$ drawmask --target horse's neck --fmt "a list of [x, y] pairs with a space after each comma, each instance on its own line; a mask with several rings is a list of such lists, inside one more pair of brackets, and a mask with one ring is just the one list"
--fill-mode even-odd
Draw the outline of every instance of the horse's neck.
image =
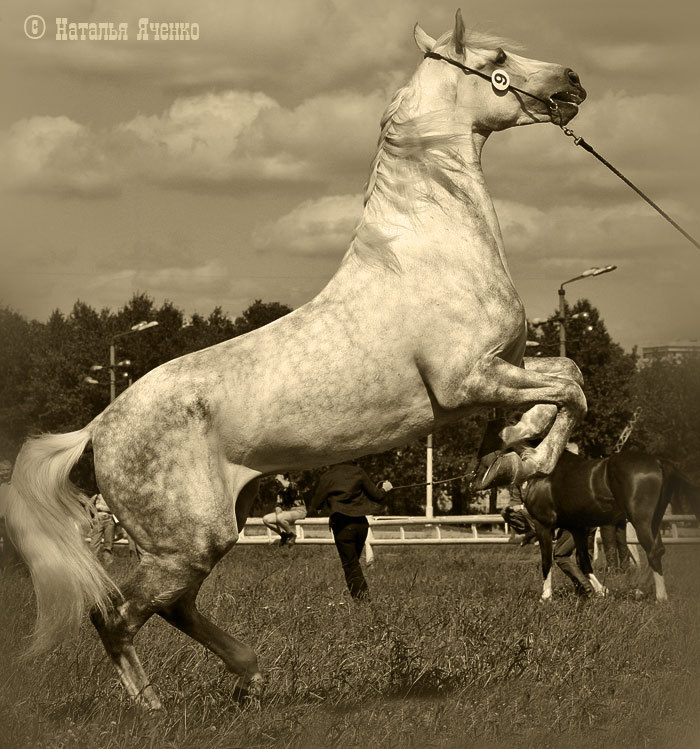
[[415, 261], [419, 263], [430, 259], [426, 254], [437, 252], [443, 264], [474, 270], [474, 266], [488, 269], [489, 273], [502, 273], [510, 279], [498, 218], [486, 183], [481, 164], [481, 151], [485, 138], [475, 133], [468, 137], [454, 150], [463, 163], [458, 171], [448, 174], [453, 189], [447, 189], [438, 178], [431, 178], [424, 187], [425, 196], [417, 198], [418, 208], [411, 206], [400, 207], [380, 194], [371, 196], [366, 207], [363, 222], [379, 226], [386, 224], [386, 232], [392, 236], [391, 249], [400, 262]]

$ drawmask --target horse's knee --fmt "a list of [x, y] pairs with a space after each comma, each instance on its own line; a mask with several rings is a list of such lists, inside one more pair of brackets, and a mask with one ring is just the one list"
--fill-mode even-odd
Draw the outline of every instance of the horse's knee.
[[574, 361], [563, 356], [560, 361], [561, 373], [565, 376], [571, 379], [581, 387], [584, 383], [584, 379], [580, 369]]
[[582, 418], [587, 412], [587, 401], [581, 385], [572, 380], [566, 382], [564, 394], [562, 398], [563, 405], [577, 418]]

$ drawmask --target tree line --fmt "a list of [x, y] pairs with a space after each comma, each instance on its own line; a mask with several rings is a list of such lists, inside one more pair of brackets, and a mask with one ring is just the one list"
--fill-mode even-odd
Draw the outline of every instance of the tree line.
[[[0, 307], [0, 458], [13, 460], [27, 435], [42, 432], [63, 432], [81, 428], [109, 404], [109, 342], [116, 336], [116, 362], [130, 362], [117, 367], [117, 393], [162, 362], [252, 331], [292, 311], [290, 306], [257, 300], [233, 320], [218, 307], [209, 314], [188, 316], [169, 301], [157, 306], [147, 294], [135, 294], [120, 310], [97, 310], [78, 300], [68, 315], [55, 311], [45, 323], [29, 319], [8, 307]], [[697, 376], [697, 361], [661, 362], [638, 369], [636, 352], [628, 353], [612, 340], [598, 311], [584, 298], [567, 311], [567, 353], [582, 369], [590, 413], [572, 436], [586, 455], [597, 458], [609, 453], [638, 405], [644, 409], [627, 445], [670, 458], [697, 479], [700, 417], [700, 380]], [[434, 475], [437, 480], [471, 472], [488, 414], [478, 414], [437, 430], [434, 436]], [[420, 441], [377, 455], [366, 456], [359, 461], [374, 479], [389, 478], [397, 485], [425, 481], [425, 441]], [[528, 356], [555, 356], [558, 352], [558, 328], [554, 318], [528, 331]], [[426, 489], [417, 487], [392, 494], [389, 509], [393, 513], [423, 513]], [[442, 485], [450, 495], [453, 514], [467, 513], [473, 499], [466, 479]], [[96, 491], [89, 452], [76, 468], [77, 481], [88, 491]], [[319, 471], [304, 471], [295, 476], [308, 496], [313, 490]], [[258, 513], [274, 502], [272, 485], [263, 481]], [[141, 321], [158, 321], [158, 325], [134, 334], [119, 336]]]

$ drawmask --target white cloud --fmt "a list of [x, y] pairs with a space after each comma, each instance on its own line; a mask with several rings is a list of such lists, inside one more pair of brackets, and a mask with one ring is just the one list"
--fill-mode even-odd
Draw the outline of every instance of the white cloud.
[[343, 92], [315, 97], [294, 108], [286, 108], [264, 94], [244, 91], [229, 91], [179, 98], [160, 115], [140, 115], [109, 130], [94, 131], [65, 117], [37, 117], [17, 122], [0, 137], [0, 155], [5, 183], [26, 189], [102, 195], [131, 179], [197, 189], [240, 182], [248, 187], [257, 182], [337, 182], [351, 174], [356, 185], [368, 167], [378, 131], [378, 122], [386, 101], [387, 93], [378, 91], [368, 95]]
[[258, 250], [307, 255], [327, 255], [340, 258], [349, 246], [354, 231], [362, 212], [362, 195], [348, 195], [327, 196], [317, 200], [309, 200], [302, 203], [273, 223], [259, 230], [254, 234], [253, 243]]
[[19, 121], [0, 137], [0, 166], [3, 182], [13, 182], [18, 189], [100, 196], [113, 192], [116, 187], [118, 167], [109, 159], [100, 142], [100, 138], [86, 127], [64, 116], [56, 117], [37, 116]]
[[[619, 264], [628, 266], [653, 265], [665, 246], [680, 245], [684, 249], [684, 240], [642, 201], [632, 200], [625, 203], [594, 206], [555, 206], [546, 212], [532, 205], [511, 201], [495, 201], [504, 237], [507, 255], [515, 271], [520, 277], [557, 278], [568, 273], [574, 275], [589, 266], [596, 265]], [[673, 276], [681, 272], [685, 254], [670, 253], [666, 260], [666, 270]]]

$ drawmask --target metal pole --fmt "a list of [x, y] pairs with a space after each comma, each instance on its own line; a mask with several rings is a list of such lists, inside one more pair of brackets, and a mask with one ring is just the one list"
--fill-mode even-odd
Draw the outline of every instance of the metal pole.
[[566, 356], [566, 337], [565, 322], [566, 318], [565, 297], [565, 290], [562, 284], [558, 291], [559, 297], [559, 356], [564, 357]]
[[426, 467], [426, 480], [427, 484], [426, 489], [426, 518], [433, 518], [433, 487], [432, 483], [433, 479], [433, 435], [429, 434], [427, 438]]
[[110, 403], [114, 401], [116, 397], [116, 354], [114, 341], [110, 342], [109, 357], [110, 390]]

